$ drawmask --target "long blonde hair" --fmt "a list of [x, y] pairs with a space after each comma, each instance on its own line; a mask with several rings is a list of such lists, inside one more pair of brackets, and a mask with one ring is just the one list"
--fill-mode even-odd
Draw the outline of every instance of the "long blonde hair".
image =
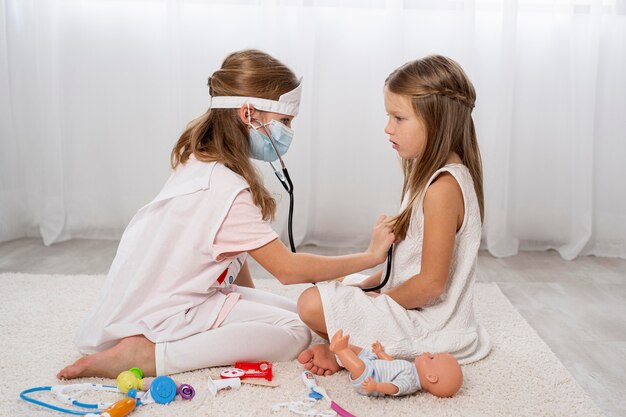
[[[238, 114], [238, 109], [210, 109], [201, 116], [191, 121], [175, 145], [171, 153], [171, 165], [174, 169], [179, 165], [187, 162], [191, 154], [200, 161], [207, 162], [218, 161], [244, 178], [249, 185], [255, 205], [259, 207], [265, 220], [273, 219], [276, 208], [275, 200], [264, 186], [261, 178], [250, 159], [249, 128], [243, 123]], [[243, 50], [231, 54], [225, 58], [220, 69], [214, 72], [208, 81], [210, 96], [245, 96], [277, 100], [281, 95], [297, 88], [298, 80], [293, 72], [278, 60], [263, 52], [256, 50]]]
[[428, 179], [439, 169], [444, 166], [451, 152], [456, 152], [471, 174], [480, 209], [481, 219], [484, 218], [484, 202], [482, 164], [473, 121], [471, 114], [476, 98], [474, 87], [460, 65], [450, 58], [438, 55], [434, 55], [407, 63], [391, 73], [385, 81], [385, 86], [389, 92], [410, 97], [416, 115], [424, 121], [427, 133], [426, 145], [423, 154], [415, 159], [402, 161], [404, 178], [402, 192], [402, 200], [407, 196], [409, 200], [405, 208], [397, 217], [394, 229], [397, 238], [404, 239], [408, 229], [414, 205], [424, 191]]

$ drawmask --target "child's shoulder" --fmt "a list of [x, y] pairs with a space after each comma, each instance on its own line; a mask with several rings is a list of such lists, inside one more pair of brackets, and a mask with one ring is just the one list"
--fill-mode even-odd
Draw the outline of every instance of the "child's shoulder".
[[462, 199], [462, 190], [458, 180], [450, 171], [446, 170], [435, 174], [436, 175], [431, 181], [425, 192], [425, 202], [427, 198], [433, 201], [446, 201], [451, 199], [455, 199], [459, 197]]
[[443, 214], [448, 213], [452, 215], [456, 215], [463, 210], [464, 201], [462, 188], [457, 179], [452, 173], [446, 170], [439, 173], [431, 182], [424, 194], [424, 211], [430, 211], [436, 213]]
[[234, 187], [241, 188], [249, 188], [249, 184], [247, 182], [243, 177], [232, 170], [222, 163], [216, 161], [211, 178], [211, 182], [210, 186]]

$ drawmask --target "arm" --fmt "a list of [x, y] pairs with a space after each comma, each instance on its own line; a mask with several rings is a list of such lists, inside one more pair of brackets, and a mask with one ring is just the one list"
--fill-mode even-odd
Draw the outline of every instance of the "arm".
[[427, 190], [424, 200], [424, 229], [421, 271], [401, 285], [385, 293], [406, 309], [413, 309], [427, 305], [441, 295], [446, 289], [454, 248], [456, 233], [463, 221], [464, 206], [462, 193], [458, 184], [451, 174], [442, 174]]
[[370, 268], [384, 261], [380, 256], [368, 251], [362, 253], [340, 256], [324, 256], [305, 253], [292, 253], [278, 238], [266, 245], [248, 252], [252, 257], [271, 274], [277, 278], [282, 284], [311, 283], [329, 280], [365, 269]]
[[367, 392], [379, 392], [388, 395], [394, 395], [399, 392], [399, 388], [395, 385], [391, 383], [387, 382], [378, 382], [374, 381], [370, 376], [362, 384], [362, 388]]
[[247, 261], [245, 261], [241, 268], [239, 273], [236, 278], [234, 284], [245, 287], [254, 288], [254, 284], [252, 279]]
[[341, 256], [325, 256], [303, 253], [292, 253], [278, 238], [259, 248], [248, 251], [252, 257], [283, 284], [311, 283], [329, 280], [375, 266], [385, 261], [387, 250], [395, 239], [391, 229], [390, 219], [383, 215], [378, 220], [373, 230], [370, 244], [367, 250], [361, 253]]
[[383, 347], [377, 339], [372, 345], [372, 351], [379, 359], [389, 361], [391, 361], [395, 359], [385, 352]]
[[346, 285], [354, 286], [360, 288], [368, 288], [373, 287], [379, 284], [381, 280], [382, 275], [382, 271], [379, 271], [364, 279], [360, 282], [356, 283], [345, 283], [345, 276], [338, 280]]

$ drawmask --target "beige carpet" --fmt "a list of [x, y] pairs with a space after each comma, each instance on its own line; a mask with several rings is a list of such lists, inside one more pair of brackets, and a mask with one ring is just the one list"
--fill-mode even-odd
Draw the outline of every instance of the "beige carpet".
[[[490, 333], [494, 346], [490, 355], [482, 361], [463, 367], [465, 382], [459, 394], [451, 399], [437, 399], [429, 394], [419, 393], [409, 397], [376, 399], [365, 398], [355, 393], [347, 382], [347, 374], [343, 372], [330, 377], [318, 377], [318, 381], [338, 404], [358, 416], [600, 416], [601, 412], [577, 384], [547, 346], [507, 300], [495, 284], [476, 284], [476, 310], [478, 318]], [[1, 301], [0, 306], [0, 349], [1, 353], [0, 416], [49, 416], [62, 414], [27, 404], [18, 398], [19, 391], [30, 387], [58, 384], [54, 373], [79, 356], [72, 344], [74, 331], [91, 304], [95, 301], [104, 276], [83, 276], [0, 274]], [[274, 364], [275, 379], [281, 386], [277, 388], [244, 386], [240, 389], [220, 393], [214, 399], [204, 396], [207, 374], [218, 374], [218, 370], [204, 370], [178, 375], [175, 379], [193, 385], [199, 392], [200, 399], [189, 402], [178, 400], [168, 406], [150, 405], [137, 409], [131, 416], [296, 416], [285, 410], [273, 413], [270, 406], [277, 403], [304, 399], [307, 392], [300, 378], [302, 369], [296, 361]], [[257, 286], [294, 298], [307, 286], [284, 287], [272, 280], [257, 280]], [[91, 382], [111, 384], [111, 380], [87, 379]], [[80, 397], [110, 399], [109, 395]], [[50, 399], [49, 394], [37, 397]]]

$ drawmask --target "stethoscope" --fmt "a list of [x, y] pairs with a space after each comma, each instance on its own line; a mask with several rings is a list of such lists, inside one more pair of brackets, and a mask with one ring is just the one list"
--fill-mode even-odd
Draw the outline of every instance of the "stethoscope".
[[[20, 398], [27, 402], [53, 410], [75, 415], [88, 416], [94, 416], [98, 413], [106, 410], [115, 403], [92, 403], [80, 401], [71, 395], [78, 396], [88, 391], [104, 391], [125, 394], [116, 386], [87, 383], [81, 384], [44, 386], [27, 389], [20, 393]], [[182, 384], [178, 387], [173, 379], [168, 376], [159, 376], [153, 380], [148, 390], [144, 392], [133, 389], [128, 391], [128, 396], [134, 398], [136, 407], [150, 403], [167, 404], [173, 400], [176, 394], [180, 395], [183, 399], [192, 399], [195, 394], [194, 388], [187, 384]], [[30, 394], [44, 391], [49, 391], [60, 402], [75, 408], [66, 408], [31, 397]]]
[[[84, 416], [87, 412], [103, 411], [113, 403], [91, 403], [81, 402], [68, 394], [69, 391], [77, 391], [78, 396], [86, 391], [104, 391], [121, 393], [116, 386], [112, 386], [97, 384], [85, 383], [83, 384], [44, 386], [27, 389], [20, 393], [20, 398], [27, 402], [60, 412], [71, 414]], [[45, 402], [31, 397], [28, 394], [41, 391], [49, 391], [62, 403], [79, 408], [75, 409], [65, 408], [51, 404]]]
[[[276, 176], [289, 195], [290, 202], [289, 206], [288, 225], [288, 233], [290, 248], [293, 253], [296, 253], [292, 230], [293, 217], [294, 201], [293, 191], [294, 187], [285, 164], [279, 152], [271, 134], [264, 124], [259, 122], [259, 126], [263, 128], [278, 158], [281, 167], [279, 170], [270, 160], [269, 162]], [[377, 286], [361, 289], [365, 292], [377, 291], [385, 286], [389, 279], [391, 271], [393, 254], [393, 243], [388, 250], [385, 275], [384, 279]]]

